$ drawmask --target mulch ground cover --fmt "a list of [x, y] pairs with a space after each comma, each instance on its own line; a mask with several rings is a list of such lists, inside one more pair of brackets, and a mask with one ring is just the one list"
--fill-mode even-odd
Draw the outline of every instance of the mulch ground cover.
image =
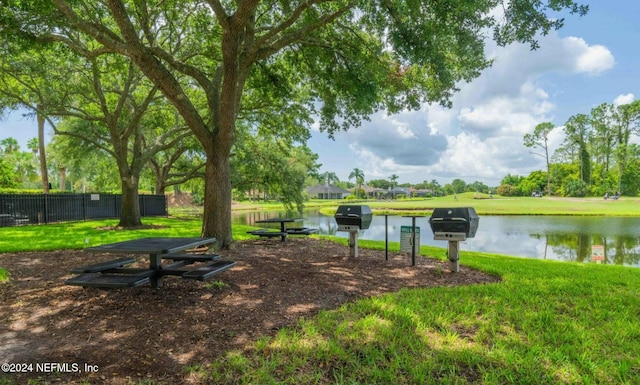
[[[324, 239], [289, 237], [285, 243], [275, 240], [257, 240], [237, 242], [232, 249], [220, 252], [224, 259], [236, 261], [238, 265], [206, 282], [186, 280], [176, 277], [166, 277], [162, 288], [142, 287], [108, 290], [64, 285], [64, 281], [73, 276], [69, 271], [75, 267], [113, 259], [113, 254], [89, 254], [76, 250], [0, 254], [0, 266], [10, 271], [10, 282], [0, 286], [0, 363], [33, 365], [27, 373], [0, 373], [20, 385], [35, 377], [56, 383], [75, 384], [86, 380], [93, 384], [129, 384], [147, 380], [162, 384], [183, 384], [196, 381], [183, 370], [186, 365], [206, 364], [232, 350], [242, 350], [262, 336], [273, 336], [280, 328], [292, 325], [301, 317], [310, 318], [322, 309], [335, 309], [344, 303], [409, 287], [453, 286], [497, 282], [499, 278], [462, 266], [459, 273], [450, 273], [448, 262], [430, 258], [417, 258], [416, 266], [411, 266], [411, 257], [405, 254], [391, 253], [387, 262], [384, 252], [360, 248], [358, 258], [350, 258], [348, 247]], [[148, 263], [139, 255], [140, 264]]]

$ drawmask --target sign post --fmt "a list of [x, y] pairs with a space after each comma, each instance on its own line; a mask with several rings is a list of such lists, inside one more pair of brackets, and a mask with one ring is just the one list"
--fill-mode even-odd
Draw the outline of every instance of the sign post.
[[411, 252], [412, 258], [412, 266], [415, 266], [415, 261], [416, 249], [419, 254], [420, 242], [420, 228], [416, 226], [416, 216], [410, 216], [412, 219], [412, 226], [401, 226], [401, 252]]
[[415, 236], [412, 231], [412, 226], [401, 226], [400, 252], [405, 253], [409, 253], [413, 251], [413, 246], [415, 242], [416, 248], [419, 254], [420, 244], [420, 227], [416, 227]]

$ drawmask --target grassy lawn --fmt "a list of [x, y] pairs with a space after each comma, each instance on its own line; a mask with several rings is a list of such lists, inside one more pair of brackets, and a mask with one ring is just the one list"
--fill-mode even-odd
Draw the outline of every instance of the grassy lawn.
[[[640, 271], [632, 268], [520, 259], [496, 255], [463, 252], [461, 259], [464, 264], [501, 276], [504, 282], [490, 285], [431, 289], [413, 289], [378, 297], [360, 300], [334, 311], [326, 311], [309, 320], [303, 320], [295, 327], [282, 330], [276, 337], [258, 340], [245, 352], [230, 352], [206, 370], [200, 368], [199, 373], [214, 383], [266, 384], [324, 383], [327, 379], [336, 384], [458, 384], [471, 383], [494, 384], [636, 384], [640, 376], [640, 345], [636, 342], [640, 335]], [[423, 246], [421, 254], [443, 256], [444, 250]], [[380, 243], [363, 241], [363, 247], [381, 247]]]
[[[115, 220], [108, 220], [60, 223], [56, 224], [0, 228], [0, 251], [5, 252], [36, 251], [44, 251], [64, 249], [81, 249], [85, 247], [144, 237], [200, 237], [202, 223], [200, 219], [192, 218], [174, 218], [150, 217], [143, 219], [143, 224], [154, 227], [137, 230], [110, 230], [119, 222]], [[245, 232], [254, 227], [236, 226], [233, 237], [237, 240], [247, 239], [251, 236]]]
[[478, 194], [476, 200], [473, 193], [458, 194], [456, 200], [451, 196], [432, 198], [418, 198], [391, 200], [362, 200], [356, 201], [346, 200], [329, 202], [314, 200], [306, 204], [307, 207], [318, 207], [324, 213], [332, 216], [336, 206], [340, 204], [364, 204], [369, 205], [376, 215], [385, 214], [404, 215], [414, 213], [429, 213], [436, 207], [474, 207], [478, 215], [588, 215], [621, 216], [640, 216], [640, 197], [622, 197], [617, 200], [605, 200], [601, 198], [562, 198], [504, 197], [494, 196], [490, 198], [485, 194]]
[[[370, 206], [375, 215], [389, 214], [394, 215], [429, 215], [434, 208], [441, 207], [474, 207], [478, 215], [586, 215], [609, 216], [640, 216], [640, 197], [622, 197], [616, 200], [591, 197], [587, 198], [560, 198], [506, 197], [494, 196], [490, 198], [485, 194], [464, 193], [457, 195], [456, 199], [450, 196], [431, 198], [417, 198], [390, 200], [312, 200], [305, 202], [305, 209], [318, 209], [325, 215], [333, 216], [338, 205], [349, 204], [365, 204]], [[256, 210], [275, 211], [282, 210], [282, 205], [278, 202], [271, 201], [267, 202], [240, 202], [231, 207], [236, 211], [245, 210]], [[183, 208], [170, 208], [169, 213], [174, 216], [185, 216], [202, 215], [202, 207], [185, 207]]]
[[[379, 297], [362, 299], [335, 310], [322, 312], [314, 318], [301, 320], [294, 326], [283, 329], [273, 338], [265, 338], [249, 343], [244, 351], [231, 351], [208, 367], [184, 368], [207, 383], [252, 384], [306, 384], [315, 383], [364, 384], [639, 384], [640, 369], [640, 269], [630, 267], [535, 260], [483, 253], [461, 251], [461, 263], [502, 277], [502, 283], [488, 285], [429, 289], [409, 289]], [[13, 251], [76, 248], [144, 236], [198, 236], [200, 220], [156, 218], [143, 221], [158, 226], [155, 230], [107, 231], [98, 228], [115, 225], [116, 221], [99, 221], [0, 229], [0, 251]], [[475, 207], [479, 214], [521, 214], [640, 215], [638, 200], [629, 198], [611, 202], [600, 199], [572, 200], [537, 198], [508, 199], [504, 198], [480, 199], [459, 194], [458, 201], [447, 198], [390, 202], [367, 202], [374, 210], [419, 211], [456, 204]], [[446, 249], [422, 246], [420, 254], [444, 259]], [[234, 226], [234, 239], [246, 239], [247, 226]], [[359, 241], [361, 248], [384, 248], [383, 242]], [[399, 243], [390, 243], [392, 250], [399, 250]], [[346, 239], [332, 238], [346, 244]], [[346, 202], [321, 203], [332, 205]]]

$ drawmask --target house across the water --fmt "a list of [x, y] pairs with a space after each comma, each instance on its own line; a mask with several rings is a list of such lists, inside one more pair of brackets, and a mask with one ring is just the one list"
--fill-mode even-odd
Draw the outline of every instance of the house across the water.
[[313, 199], [344, 199], [352, 193], [350, 191], [328, 184], [321, 184], [319, 185], [312, 186], [306, 189], [307, 193]]

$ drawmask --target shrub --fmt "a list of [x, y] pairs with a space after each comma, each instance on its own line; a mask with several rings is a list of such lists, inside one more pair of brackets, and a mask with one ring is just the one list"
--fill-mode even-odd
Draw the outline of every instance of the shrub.
[[518, 189], [515, 186], [507, 184], [503, 184], [496, 189], [497, 194], [501, 196], [517, 196], [519, 193]]
[[562, 195], [566, 197], [583, 197], [587, 196], [589, 192], [589, 188], [587, 184], [580, 180], [573, 179], [564, 182], [562, 188]]

